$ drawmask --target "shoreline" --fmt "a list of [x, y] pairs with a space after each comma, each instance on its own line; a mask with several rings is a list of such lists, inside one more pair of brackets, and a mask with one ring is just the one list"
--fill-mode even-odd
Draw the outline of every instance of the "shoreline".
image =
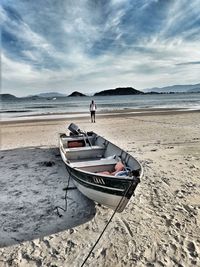
[[[107, 111], [97, 112], [96, 115], [97, 118], [112, 117], [114, 117], [119, 116], [117, 117], [126, 116], [142, 116], [163, 115], [173, 115], [183, 113], [193, 113], [200, 112], [200, 109], [196, 109], [176, 108], [146, 108], [144, 109], [129, 109], [117, 110]], [[31, 115], [14, 117], [6, 118], [1, 118], [0, 120], [0, 124], [15, 123], [20, 122], [18, 123], [29, 122], [51, 121], [57, 120], [62, 121], [66, 119], [73, 119], [90, 118], [90, 116], [89, 112], [74, 112], [70, 113], [61, 113], [43, 114]]]

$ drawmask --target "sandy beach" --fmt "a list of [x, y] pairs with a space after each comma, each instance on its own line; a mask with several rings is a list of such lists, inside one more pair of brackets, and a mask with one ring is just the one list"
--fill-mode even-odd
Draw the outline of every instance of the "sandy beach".
[[[54, 267], [77, 266], [81, 265], [109, 219], [113, 211], [105, 207], [96, 205], [73, 188], [73, 182], [69, 181], [72, 189], [68, 191], [66, 204], [64, 187], [68, 184], [67, 172], [59, 154], [58, 145], [58, 133], [67, 131], [67, 126], [72, 122], [78, 124], [80, 128], [88, 131], [92, 130], [96, 132], [125, 150], [138, 159], [144, 168], [144, 175], [135, 193], [122, 213], [117, 213], [110, 224], [85, 266], [121, 267], [126, 266], [147, 267], [169, 267], [174, 266], [181, 267], [200, 266], [200, 111], [183, 112], [166, 110], [166, 112], [145, 112], [137, 114], [123, 113], [106, 116], [97, 114], [97, 123], [90, 124], [89, 117], [52, 119], [11, 122], [1, 122], [0, 181], [0, 267], [32, 267], [45, 266]], [[62, 217], [57, 216], [55, 207], [59, 206], [64, 208], [67, 203], [67, 211], [60, 210]]]

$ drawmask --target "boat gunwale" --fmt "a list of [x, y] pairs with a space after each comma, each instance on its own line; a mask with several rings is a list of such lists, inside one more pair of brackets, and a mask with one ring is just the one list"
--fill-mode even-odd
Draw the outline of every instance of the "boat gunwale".
[[[63, 133], [60, 133], [60, 143], [62, 145], [58, 148], [60, 148], [60, 150], [64, 150], [62, 152], [65, 159], [64, 161], [66, 165], [68, 165], [69, 168], [75, 169], [86, 174], [93, 175], [100, 177], [107, 178], [107, 177], [113, 179], [119, 179], [131, 181], [135, 179], [133, 178], [138, 178], [140, 179], [143, 175], [143, 168], [141, 164], [138, 160], [123, 149], [122, 149], [111, 142], [109, 141], [105, 138], [99, 135], [94, 132], [92, 132], [95, 136], [96, 140], [99, 137], [103, 139], [115, 147], [119, 148], [122, 152], [126, 154], [131, 158], [138, 164], [140, 168], [135, 169], [135, 171], [139, 170], [139, 176], [123, 176], [126, 178], [122, 178], [122, 176], [112, 176], [114, 175], [102, 174], [96, 173], [83, 170], [82, 169], [70, 166], [70, 163], [68, 163], [68, 159], [66, 158], [64, 149], [62, 140], [61, 139], [64, 137], [61, 137], [62, 134], [63, 136]], [[73, 138], [71, 136], [67, 136], [64, 132], [65, 136], [65, 139], [69, 138]], [[77, 137], [79, 137], [78, 135]]]
[[[105, 186], [104, 187], [100, 186], [103, 184], [96, 183], [92, 183], [80, 178], [76, 173], [74, 176], [74, 171], [78, 171], [73, 169], [71, 174], [72, 178], [73, 179], [79, 184], [87, 188], [91, 188], [91, 189], [103, 192], [107, 194], [112, 195], [125, 196], [127, 199], [127, 196], [123, 194], [132, 183], [133, 185], [133, 181], [127, 181], [127, 180], [123, 182], [123, 184], [125, 183], [126, 184], [125, 187], [120, 189], [119, 187]], [[135, 182], [135, 187], [137, 186], [140, 180], [138, 178]], [[107, 192], [104, 191], [106, 190]], [[112, 194], [111, 192], [112, 190]], [[89, 175], [90, 177], [90, 174]]]

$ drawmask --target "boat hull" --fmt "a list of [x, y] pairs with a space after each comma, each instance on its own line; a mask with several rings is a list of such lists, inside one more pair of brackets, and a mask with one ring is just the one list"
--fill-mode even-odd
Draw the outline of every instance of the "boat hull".
[[105, 177], [98, 175], [92, 174], [92, 175], [86, 172], [83, 172], [79, 170], [71, 168], [70, 166], [67, 166], [68, 172], [70, 176], [73, 180], [79, 191], [89, 198], [96, 202], [108, 207], [118, 212], [122, 212], [133, 194], [137, 186], [140, 181], [139, 178], [131, 179], [117, 179], [110, 177]]
[[[100, 172], [90, 172], [87, 168], [83, 168], [73, 167], [73, 163], [72, 163], [75, 159], [76, 154], [74, 152], [71, 163], [69, 159], [66, 154], [66, 151], [60, 138], [60, 150], [61, 156], [63, 160], [66, 165], [70, 178], [72, 178], [78, 190], [82, 193], [87, 197], [98, 203], [108, 207], [119, 212], [123, 211], [134, 192], [139, 182], [142, 175], [142, 169], [139, 163], [132, 157], [127, 153], [98, 135], [98, 138], [95, 138], [97, 144], [102, 146], [102, 145], [106, 144], [107, 149], [105, 153], [106, 156], [109, 156], [109, 152], [111, 152], [110, 154], [122, 155], [127, 162], [134, 167], [135, 167], [136, 173], [135, 175], [118, 177], [104, 174]], [[69, 139], [70, 140], [73, 138], [65, 136], [65, 140]], [[78, 161], [80, 156], [81, 155], [82, 158], [82, 154], [80, 154], [77, 157]], [[103, 161], [97, 160], [102, 164]], [[110, 150], [108, 152], [108, 145]], [[87, 150], [87, 156], [88, 154], [88, 148]], [[80, 153], [84, 152], [80, 150]]]

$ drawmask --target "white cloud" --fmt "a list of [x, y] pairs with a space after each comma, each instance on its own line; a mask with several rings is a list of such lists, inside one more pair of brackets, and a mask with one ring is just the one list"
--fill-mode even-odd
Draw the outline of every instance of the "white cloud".
[[[6, 27], [17, 39], [29, 44], [21, 49], [22, 58], [16, 56], [5, 48], [2, 57], [2, 89], [21, 95], [46, 91], [52, 89], [68, 93], [77, 90], [87, 93], [90, 89], [94, 92], [103, 89], [121, 86], [132, 86], [139, 89], [157, 86], [164, 86], [176, 83], [199, 83], [200, 65], [185, 65], [181, 63], [197, 61], [200, 57], [200, 42], [199, 27], [195, 26], [200, 16], [196, 11], [199, 6], [198, 1], [192, 1], [185, 9], [181, 8], [182, 3], [186, 4], [186, 1], [175, 1], [168, 8], [158, 31], [142, 32], [143, 28], [132, 22], [127, 19], [127, 26], [123, 19], [127, 14], [126, 0], [112, 0], [107, 6], [109, 15], [104, 19], [102, 9], [94, 9], [94, 15], [86, 1], [81, 2], [80, 6], [74, 6], [72, 1], [66, 16], [56, 13], [51, 15], [57, 23], [53, 31], [34, 31], [27, 21], [17, 22], [6, 17], [4, 12], [0, 8], [0, 13], [4, 14], [4, 20], [7, 20]], [[153, 3], [157, 1], [145, 1], [140, 6], [140, 10]], [[97, 43], [100, 47], [100, 53], [95, 55]], [[132, 16], [137, 15], [137, 10], [133, 10]], [[36, 22], [40, 27], [39, 14]], [[47, 20], [48, 16], [40, 19]], [[189, 36], [194, 36], [190, 40]], [[127, 43], [126, 38], [130, 38]]]
[[7, 17], [6, 16], [4, 9], [0, 6], [0, 23], [1, 25], [5, 22]]

